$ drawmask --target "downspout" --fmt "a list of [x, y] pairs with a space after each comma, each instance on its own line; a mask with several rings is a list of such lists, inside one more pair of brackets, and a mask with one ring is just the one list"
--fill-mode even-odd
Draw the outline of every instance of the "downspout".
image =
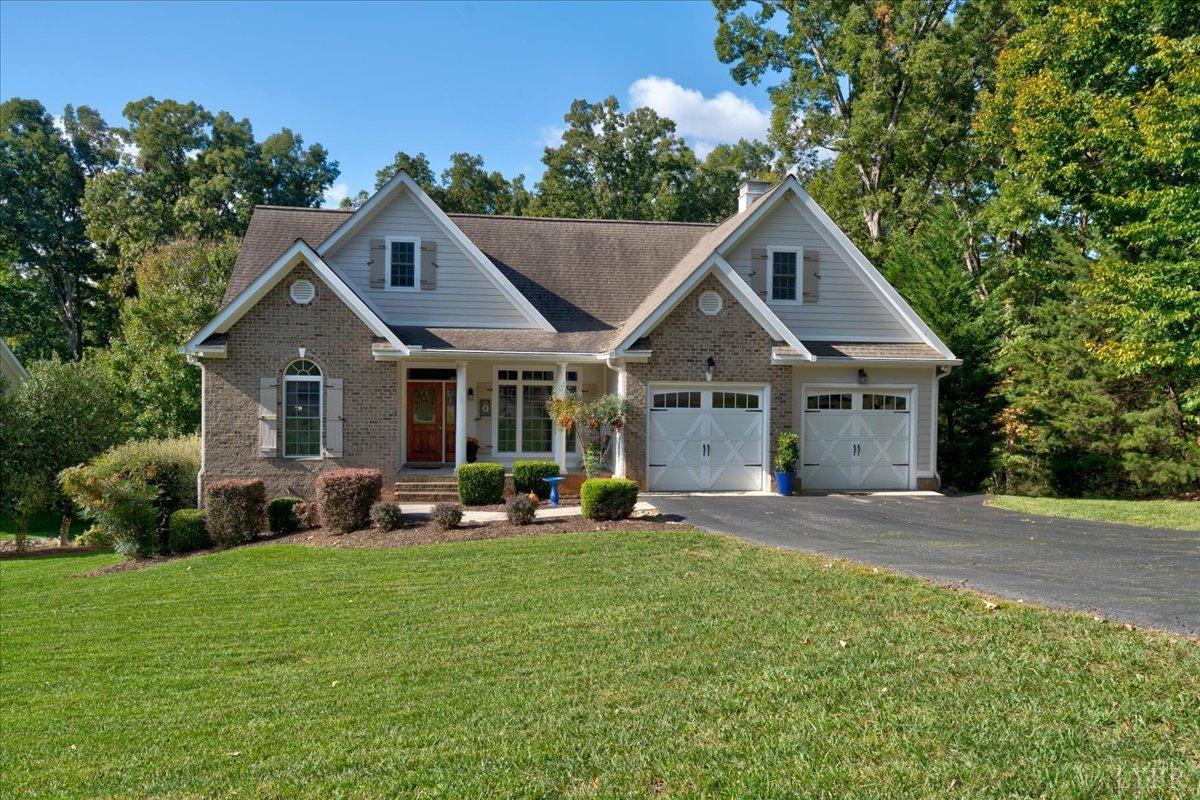
[[934, 467], [935, 476], [938, 482], [939, 489], [940, 489], [942, 481], [937, 461], [937, 422], [938, 410], [940, 402], [940, 381], [952, 371], [953, 367], [949, 365], [939, 365], [935, 370], [935, 376], [933, 406], [933, 417], [932, 424], [934, 433], [932, 442]]

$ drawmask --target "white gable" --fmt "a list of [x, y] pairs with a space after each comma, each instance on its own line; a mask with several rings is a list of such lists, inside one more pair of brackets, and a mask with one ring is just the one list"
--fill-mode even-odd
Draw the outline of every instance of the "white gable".
[[[361, 222], [352, 217], [347, 223], [353, 227], [343, 236], [321, 248], [325, 259], [372, 304], [389, 324], [403, 326], [541, 328], [513, 299], [514, 287], [497, 285], [496, 276], [487, 274], [478, 263], [479, 259], [451, 235], [445, 224], [434, 217], [425, 203], [406, 185], [398, 185], [375, 207], [367, 209]], [[437, 244], [437, 281], [434, 290], [404, 291], [370, 288], [369, 274], [370, 240], [390, 237], [420, 237], [422, 243], [433, 241]]]
[[794, 194], [768, 210], [761, 220], [742, 235], [725, 254], [726, 260], [745, 280], [750, 281], [752, 249], [802, 247], [807, 252], [818, 252], [820, 260], [819, 272], [821, 277], [818, 303], [777, 303], [767, 299], [767, 305], [799, 338], [814, 340], [920, 342], [923, 338], [899, 317], [886, 298], [881, 298], [862, 273], [814, 220]]

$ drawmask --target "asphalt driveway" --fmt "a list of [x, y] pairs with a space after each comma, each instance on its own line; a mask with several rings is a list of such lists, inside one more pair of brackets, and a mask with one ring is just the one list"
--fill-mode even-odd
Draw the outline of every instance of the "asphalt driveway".
[[982, 506], [984, 497], [900, 496], [779, 496], [657, 495], [648, 499], [662, 510], [706, 529], [727, 533], [752, 543], [847, 558], [938, 581], [964, 585], [987, 593], [1067, 609], [1098, 613], [1107, 618], [1195, 635], [1200, 633], [1200, 533], [1149, 528], [1022, 514]]

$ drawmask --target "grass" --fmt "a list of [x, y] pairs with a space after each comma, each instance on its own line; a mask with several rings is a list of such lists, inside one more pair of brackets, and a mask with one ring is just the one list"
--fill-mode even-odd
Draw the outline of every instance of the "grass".
[[1044, 498], [1003, 495], [989, 499], [986, 505], [1021, 513], [1047, 515], [1152, 527], [1200, 531], [1200, 502], [1173, 500], [1108, 500]]
[[1181, 638], [1102, 625], [1082, 616], [1005, 603], [990, 613], [981, 599], [890, 574], [745, 545], [702, 533], [577, 534], [384, 550], [259, 546], [98, 577], [73, 576], [117, 560], [108, 554], [0, 562], [4, 668], [0, 673], [0, 797], [277, 797], [709, 797], [1106, 796], [1138, 787], [1145, 797], [1182, 797], [1200, 789], [1200, 647]]
[[[58, 538], [61, 516], [58, 512], [36, 514], [31, 521], [29, 536], [49, 537]], [[9, 516], [0, 515], [0, 539], [15, 539], [13, 519]], [[70, 529], [70, 537], [73, 538], [86, 530], [90, 523], [77, 518], [72, 521]]]

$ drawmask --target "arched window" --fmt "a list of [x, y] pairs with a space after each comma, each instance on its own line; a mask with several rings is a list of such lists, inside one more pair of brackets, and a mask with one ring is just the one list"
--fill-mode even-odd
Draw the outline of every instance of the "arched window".
[[310, 360], [300, 359], [289, 364], [284, 373], [285, 390], [284, 395], [284, 457], [295, 458], [305, 458], [320, 457], [322, 452], [322, 378], [320, 368]]

